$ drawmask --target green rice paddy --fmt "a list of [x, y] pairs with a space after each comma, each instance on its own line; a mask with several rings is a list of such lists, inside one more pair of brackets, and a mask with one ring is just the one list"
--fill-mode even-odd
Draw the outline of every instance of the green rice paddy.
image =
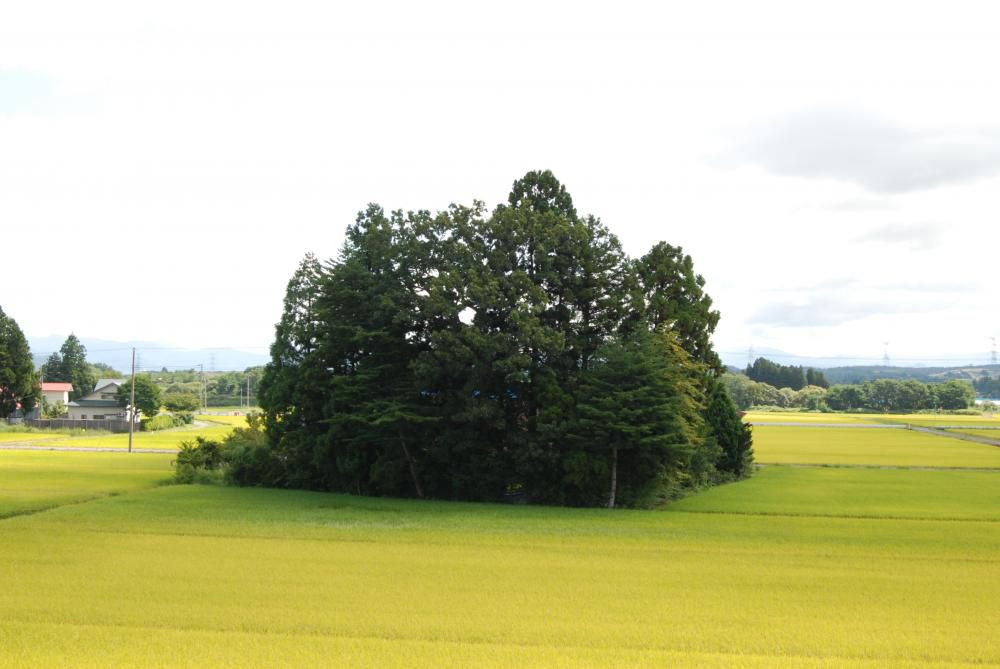
[[943, 425], [962, 426], [979, 426], [1000, 428], [1000, 415], [982, 415], [970, 416], [951, 414], [931, 414], [927, 413], [913, 414], [855, 413], [832, 413], [789, 411], [773, 412], [751, 412], [745, 414], [744, 421], [757, 424], [770, 423], [833, 424], [906, 424], [931, 427]]
[[[1000, 665], [1000, 470], [954, 471], [852, 467], [763, 466], [752, 479], [711, 489], [655, 511], [611, 511], [376, 499], [308, 492], [199, 486], [160, 486], [171, 455], [0, 451], [1, 520], [0, 539], [0, 667], [111, 667], [298, 666], [379, 667], [966, 667]], [[840, 465], [863, 454], [899, 466], [960, 466], [956, 462], [1000, 463], [1000, 449], [905, 430], [754, 427], [757, 459], [806, 454], [818, 463]], [[90, 498], [29, 515], [25, 511]]]
[[40, 451], [2, 451], [0, 455], [0, 518], [85, 500], [137, 490], [167, 482], [170, 477], [169, 464], [172, 456], [159, 454], [139, 454], [114, 453]]
[[755, 458], [760, 463], [830, 465], [857, 465], [923, 467], [1000, 468], [1000, 448], [956, 439], [903, 429], [881, 428], [853, 428], [787, 427], [755, 425], [753, 429]]

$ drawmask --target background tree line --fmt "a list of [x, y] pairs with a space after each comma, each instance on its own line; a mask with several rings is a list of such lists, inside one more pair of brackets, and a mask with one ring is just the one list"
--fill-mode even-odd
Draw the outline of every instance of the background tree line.
[[977, 394], [982, 397], [1000, 400], [1000, 375], [994, 378], [987, 375], [984, 376], [974, 381], [974, 387]]
[[747, 475], [752, 456], [750, 436], [717, 378], [723, 368], [708, 339], [720, 318], [683, 249], [660, 243], [638, 260], [625, 255], [617, 238], [595, 217], [578, 215], [568, 192], [550, 172], [534, 172], [515, 182], [507, 202], [488, 213], [480, 202], [439, 212], [391, 212], [371, 204], [349, 228], [339, 258], [325, 263], [308, 254], [290, 280], [269, 363], [259, 385], [267, 445], [240, 456], [238, 479], [245, 483], [312, 488], [366, 494], [488, 500], [514, 496], [541, 503], [580, 505], [646, 505], [689, 488]]
[[951, 380], [939, 383], [925, 383], [913, 380], [879, 379], [858, 384], [834, 384], [827, 389], [817, 386], [806, 386], [797, 391], [787, 388], [778, 389], [768, 384], [757, 382], [744, 375], [726, 373], [721, 380], [735, 405], [743, 411], [756, 406], [768, 406], [817, 410], [883, 412], [907, 412], [927, 410], [952, 411], [966, 409], [974, 405], [975, 393], [971, 384], [965, 381]]
[[799, 366], [783, 365], [769, 360], [763, 357], [758, 357], [752, 365], [748, 365], [744, 373], [749, 378], [754, 381], [767, 384], [776, 388], [789, 388], [796, 391], [808, 386], [815, 386], [826, 388], [830, 386], [821, 370]]

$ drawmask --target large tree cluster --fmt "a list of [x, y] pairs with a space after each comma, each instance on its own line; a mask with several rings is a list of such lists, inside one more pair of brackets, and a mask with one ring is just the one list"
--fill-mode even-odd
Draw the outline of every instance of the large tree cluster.
[[340, 257], [324, 264], [308, 254], [289, 282], [283, 312], [259, 392], [269, 443], [265, 467], [256, 467], [256, 483], [373, 494], [484, 500], [520, 498], [539, 503], [582, 505], [647, 505], [681, 490], [747, 475], [751, 458], [750, 435], [717, 379], [722, 367], [708, 340], [719, 318], [688, 255], [662, 242], [638, 260], [626, 256], [619, 242], [597, 218], [578, 215], [568, 192], [550, 172], [532, 172], [515, 182], [507, 202], [488, 213], [481, 202], [440, 212], [391, 212], [371, 204], [348, 229]]

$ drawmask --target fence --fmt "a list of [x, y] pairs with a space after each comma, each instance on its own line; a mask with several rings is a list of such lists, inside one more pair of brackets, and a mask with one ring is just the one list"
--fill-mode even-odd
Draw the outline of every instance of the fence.
[[123, 433], [129, 431], [129, 424], [127, 420], [120, 420], [102, 419], [94, 420], [72, 419], [25, 419], [18, 422], [23, 425], [45, 429], [60, 429], [65, 428], [95, 430], [103, 430], [115, 433]]

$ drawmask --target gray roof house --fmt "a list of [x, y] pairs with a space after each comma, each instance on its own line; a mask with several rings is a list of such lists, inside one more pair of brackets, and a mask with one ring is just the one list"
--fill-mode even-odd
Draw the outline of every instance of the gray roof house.
[[67, 404], [68, 418], [82, 420], [126, 420], [125, 408], [119, 405], [117, 398], [118, 388], [126, 382], [122, 379], [99, 379], [93, 392]]

